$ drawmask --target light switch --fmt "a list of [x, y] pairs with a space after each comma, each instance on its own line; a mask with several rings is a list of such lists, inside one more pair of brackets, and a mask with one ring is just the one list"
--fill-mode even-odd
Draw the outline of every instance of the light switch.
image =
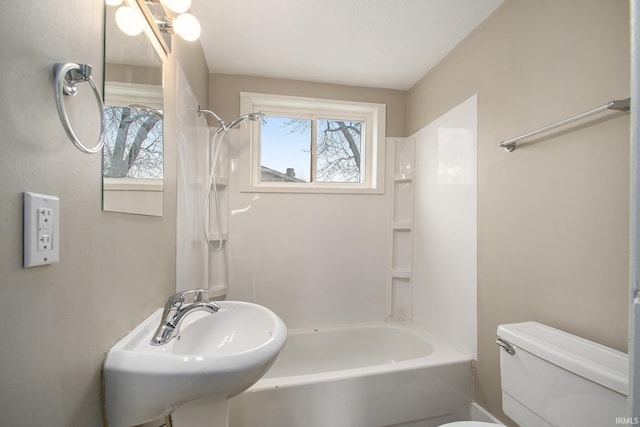
[[49, 264], [54, 263], [59, 261], [59, 229], [58, 223], [59, 211], [59, 197], [28, 192], [24, 192], [24, 236], [23, 263], [24, 267], [29, 267]]

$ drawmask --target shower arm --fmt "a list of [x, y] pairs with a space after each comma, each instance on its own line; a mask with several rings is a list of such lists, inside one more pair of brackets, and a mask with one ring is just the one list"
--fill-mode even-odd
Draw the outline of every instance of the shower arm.
[[199, 116], [203, 115], [202, 114], [202, 113], [206, 113], [211, 115], [218, 121], [220, 125], [222, 130], [226, 133], [229, 129], [223, 119], [214, 112], [212, 110], [204, 109], [203, 109], [198, 105], [197, 111]]

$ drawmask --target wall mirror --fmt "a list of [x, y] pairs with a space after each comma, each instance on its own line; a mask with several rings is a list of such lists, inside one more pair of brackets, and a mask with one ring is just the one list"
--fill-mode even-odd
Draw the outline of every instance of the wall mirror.
[[[164, 137], [163, 132], [163, 61], [166, 57], [165, 50], [145, 18], [145, 3], [132, 0], [127, 0], [112, 7], [107, 1], [105, 16], [105, 66], [104, 75], [105, 125], [106, 129], [103, 153], [103, 210], [117, 212], [158, 216], [163, 216]], [[126, 8], [135, 25], [132, 30], [124, 29], [130, 34], [124, 34], [121, 8]], [[116, 24], [116, 14], [120, 15]]]

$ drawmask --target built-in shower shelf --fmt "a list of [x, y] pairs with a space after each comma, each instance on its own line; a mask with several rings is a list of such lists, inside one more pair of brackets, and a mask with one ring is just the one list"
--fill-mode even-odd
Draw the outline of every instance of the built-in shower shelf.
[[412, 182], [414, 178], [414, 174], [411, 172], [405, 172], [401, 173], [396, 173], [393, 178], [394, 182], [402, 183], [403, 182]]
[[411, 270], [407, 269], [392, 269], [391, 272], [391, 277], [393, 278], [406, 279], [410, 279], [411, 277]]
[[414, 186], [415, 175], [414, 170], [414, 161], [415, 153], [414, 140], [409, 138], [395, 138], [390, 141], [390, 155], [389, 170], [391, 209], [388, 226], [390, 246], [389, 251], [389, 267], [387, 280], [386, 311], [386, 320], [402, 321], [411, 319], [413, 286], [412, 281], [413, 248]]
[[229, 179], [226, 177], [216, 177], [215, 182], [216, 180], [216, 188], [221, 189], [225, 188], [227, 187], [229, 183]]
[[220, 234], [218, 233], [210, 233], [207, 235], [210, 242], [217, 242], [221, 240], [223, 241], [223, 242], [228, 240], [228, 232], [223, 232], [222, 234], [222, 238], [220, 238]]
[[413, 225], [413, 223], [411, 222], [397, 221], [399, 222], [395, 222], [391, 225], [393, 230], [402, 231], [412, 231]]

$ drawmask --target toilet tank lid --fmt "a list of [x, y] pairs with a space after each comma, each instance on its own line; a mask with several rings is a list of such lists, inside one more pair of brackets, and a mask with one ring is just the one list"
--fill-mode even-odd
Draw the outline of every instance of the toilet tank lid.
[[497, 333], [500, 338], [508, 342], [518, 349], [519, 348], [571, 372], [581, 376], [624, 395], [628, 396], [628, 355], [624, 353], [557, 329], [535, 322], [524, 322], [512, 324], [499, 325]]

